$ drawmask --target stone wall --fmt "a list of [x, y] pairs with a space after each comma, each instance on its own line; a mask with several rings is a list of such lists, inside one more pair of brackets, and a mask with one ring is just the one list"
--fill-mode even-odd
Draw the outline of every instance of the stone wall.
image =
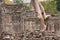
[[[4, 11], [4, 9], [2, 11], [4, 11], [4, 12], [1, 12], [1, 14], [0, 14], [0, 33], [7, 32], [8, 34], [12, 34], [14, 36], [15, 39], [14, 40], [55, 40], [56, 37], [56, 40], [60, 40], [59, 38], [60, 38], [60, 17], [59, 17], [60, 15], [58, 17], [56, 16], [56, 17], [55, 16], [50, 18], [46, 20], [46, 25], [47, 25], [47, 27], [46, 30], [44, 32], [41, 32], [41, 31], [43, 27], [42, 27], [41, 22], [39, 18], [37, 18], [37, 13], [36, 12], [31, 12], [31, 11], [23, 11], [23, 12], [20, 12], [21, 11], [17, 12], [18, 10], [15, 10], [15, 12], [14, 12], [14, 9], [12, 9], [13, 11], [12, 12], [10, 11], [11, 10], [10, 7], [11, 7], [11, 5], [9, 6], [8, 7], [6, 6], [5, 8], [7, 7], [7, 8], [9, 11], [8, 12], [6, 12], [6, 10]], [[14, 8], [12, 7], [12, 8]], [[8, 13], [8, 12], [10, 12]], [[17, 7], [16, 7], [17, 8]], [[9, 10], [10, 9], [10, 10]], [[4, 12], [5, 12], [5, 13]], [[54, 32], [53, 32], [54, 31]]]

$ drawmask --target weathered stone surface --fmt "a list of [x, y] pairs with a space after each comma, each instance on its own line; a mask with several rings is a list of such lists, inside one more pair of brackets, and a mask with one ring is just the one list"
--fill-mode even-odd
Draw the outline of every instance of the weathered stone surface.
[[[54, 17], [49, 18], [46, 22], [47, 27], [46, 30], [43, 32], [41, 31], [42, 30], [42, 27], [40, 23], [41, 23], [40, 19], [37, 18], [37, 13], [36, 12], [30, 12], [28, 11], [28, 12], [25, 11], [21, 13], [21, 12], [13, 12], [13, 13], [1, 13], [1, 18], [0, 18], [0, 33], [2, 33], [2, 32], [8, 32], [8, 34], [11, 33], [13, 35], [14, 38], [14, 40], [60, 40], [60, 20], [59, 17], [56, 16]], [[11, 12], [12, 10], [14, 11], [16, 9], [14, 9], [15, 8], [15, 5], [14, 8], [13, 7], [11, 8]], [[8, 6], [8, 7], [6, 6], [8, 10], [10, 9], [11, 6]], [[0, 36], [1, 39], [1, 36]], [[13, 9], [12, 8], [13, 8]], [[5, 33], [4, 33], [5, 34]], [[2, 34], [1, 35], [2, 35]]]

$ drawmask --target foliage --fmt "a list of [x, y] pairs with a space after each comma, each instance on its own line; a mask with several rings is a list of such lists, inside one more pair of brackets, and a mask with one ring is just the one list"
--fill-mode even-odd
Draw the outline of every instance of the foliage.
[[23, 3], [23, 1], [21, 0], [16, 0], [16, 3], [19, 4]]
[[[51, 13], [57, 14], [57, 13], [60, 13], [60, 11], [59, 10], [60, 10], [60, 3], [57, 4], [57, 1], [48, 1], [48, 2], [42, 2], [43, 7], [43, 5], [46, 11]], [[29, 9], [29, 6], [28, 5], [30, 5], [27, 3], [27, 4], [24, 4], [25, 9], [27, 9], [28, 10]], [[59, 9], [59, 10], [58, 10]]]
[[51, 1], [47, 2], [44, 2], [42, 3], [45, 9], [46, 10], [51, 13], [58, 13], [57, 9], [56, 8], [57, 4], [56, 6], [56, 1]]
[[59, 12], [60, 10], [60, 0], [56, 0], [56, 4], [57, 6], [56, 7]]
[[21, 0], [16, 0], [17, 5], [18, 5], [22, 4], [22, 2], [25, 10], [28, 10], [29, 8], [29, 3], [23, 3], [24, 2]]
[[[45, 10], [51, 13], [60, 13], [60, 0], [54, 0], [54, 1], [42, 2], [43, 7], [44, 5]], [[24, 3], [24, 6], [25, 10], [29, 10], [29, 3]], [[18, 0], [17, 3], [19, 3]]]
[[29, 10], [29, 3], [25, 3], [24, 5], [24, 9], [27, 10]]

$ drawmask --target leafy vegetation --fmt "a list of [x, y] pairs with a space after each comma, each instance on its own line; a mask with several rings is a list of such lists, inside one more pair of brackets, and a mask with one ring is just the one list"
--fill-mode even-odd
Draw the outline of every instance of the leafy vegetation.
[[[54, 13], [55, 14], [60, 13], [60, 0], [54, 0], [54, 1], [42, 2], [42, 4], [47, 12]], [[29, 8], [29, 3], [24, 3], [24, 7], [27, 11]], [[21, 0], [19, 3], [19, 0], [17, 0], [18, 5], [20, 2], [21, 4]]]
[[21, 0], [16, 0], [16, 3], [19, 4], [23, 3], [23, 1]]
[[50, 12], [51, 13], [56, 13], [54, 14], [60, 13], [60, 0], [53, 0], [55, 1], [44, 2], [42, 3], [46, 11]]
[[60, 10], [60, 1], [57, 1], [56, 4], [57, 6], [56, 7], [59, 12]]
[[27, 10], [29, 10], [29, 3], [25, 3], [24, 5], [24, 9]]
[[42, 5], [44, 6], [45, 10], [51, 13], [57, 13], [58, 11], [56, 9], [56, 1], [51, 1], [47, 2], [43, 2]]

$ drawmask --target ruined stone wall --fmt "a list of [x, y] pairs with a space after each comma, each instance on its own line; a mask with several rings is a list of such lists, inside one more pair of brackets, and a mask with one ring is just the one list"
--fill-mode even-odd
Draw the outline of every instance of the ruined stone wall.
[[[48, 40], [49, 39], [49, 40], [53, 40], [54, 37], [54, 40], [55, 40], [56, 37], [56, 40], [59, 40], [59, 38], [58, 37], [60, 37], [59, 35], [60, 34], [60, 25], [59, 24], [60, 24], [60, 21], [59, 18], [57, 19], [56, 18], [51, 18], [47, 21], [47, 29], [45, 30], [45, 32], [42, 32], [40, 31], [42, 28], [40, 24], [40, 20], [36, 17], [36, 15], [34, 14], [32, 15], [31, 17], [30, 14], [26, 15], [25, 12], [24, 13], [5, 13], [5, 14], [1, 14], [1, 18], [2, 20], [1, 20], [1, 23], [2, 25], [1, 26], [4, 29], [2, 31], [8, 32], [7, 32], [12, 34], [12, 33], [15, 34], [15, 40], [21, 39], [21, 40], [27, 40], [28, 39], [28, 40], [31, 39], [31, 40], [40, 40], [40, 39], [42, 40], [43, 39], [43, 40]], [[51, 31], [53, 27], [55, 31], [55, 33], [53, 33]], [[33, 15], [34, 17], [32, 17]], [[55, 25], [53, 26], [53, 25]], [[30, 13], [30, 12], [29, 12]], [[32, 13], [32, 12], [31, 12]], [[34, 15], [35, 15], [35, 16]], [[23, 37], [22, 37], [23, 36]], [[46, 37], [47, 36], [47, 37]], [[22, 37], [22, 38], [21, 37]]]
[[[42, 28], [40, 24], [40, 20], [37, 18], [37, 15], [31, 12], [30, 12], [28, 14], [27, 13], [26, 14], [25, 13], [12, 13], [12, 14], [7, 13], [7, 14], [2, 14], [2, 23], [1, 24], [2, 24], [2, 26], [4, 29], [3, 30], [8, 30], [8, 29], [6, 29], [5, 27], [11, 26], [9, 28], [12, 27], [12, 29], [9, 29], [10, 31], [9, 32], [13, 29], [15, 33], [18, 33], [25, 30], [30, 30], [31, 31], [39, 29], [39, 30], [42, 30]], [[59, 19], [50, 19], [47, 21], [47, 28], [46, 31], [51, 31], [53, 27], [55, 31], [60, 31], [59, 27], [60, 28], [59, 22], [60, 22]], [[30, 13], [32, 13], [31, 15]], [[33, 16], [33, 15], [35, 15]], [[33, 15], [32, 14], [33, 14]], [[7, 25], [7, 26], [6, 26]]]
[[13, 33], [13, 28], [12, 30], [13, 26], [12, 21], [12, 16], [9, 14], [2, 14], [2, 23], [3, 31], [6, 32]]
[[[11, 7], [11, 5], [9, 6], [8, 7], [6, 6], [5, 8], [2, 8], [3, 9], [1, 15], [0, 15], [0, 33], [2, 33], [2, 32], [7, 32], [10, 33], [14, 35], [14, 40], [60, 40], [60, 17], [59, 16], [58, 17], [56, 16], [56, 17], [52, 17], [46, 20], [46, 25], [47, 25], [47, 27], [46, 30], [44, 32], [41, 32], [41, 31], [43, 27], [42, 27], [40, 19], [37, 17], [37, 13], [36, 12], [31, 12], [31, 11], [23, 11], [23, 12], [20, 12], [20, 10], [19, 11], [18, 10], [15, 10], [15, 8], [18, 8], [16, 6], [13, 6]], [[3, 6], [4, 7], [4, 6]], [[11, 7], [11, 8], [10, 7]], [[14, 8], [13, 7], [14, 7]], [[13, 9], [12, 8], [13, 8]], [[8, 10], [8, 11], [7, 11]], [[15, 11], [15, 12], [14, 12]], [[54, 31], [54, 32], [53, 32]]]

